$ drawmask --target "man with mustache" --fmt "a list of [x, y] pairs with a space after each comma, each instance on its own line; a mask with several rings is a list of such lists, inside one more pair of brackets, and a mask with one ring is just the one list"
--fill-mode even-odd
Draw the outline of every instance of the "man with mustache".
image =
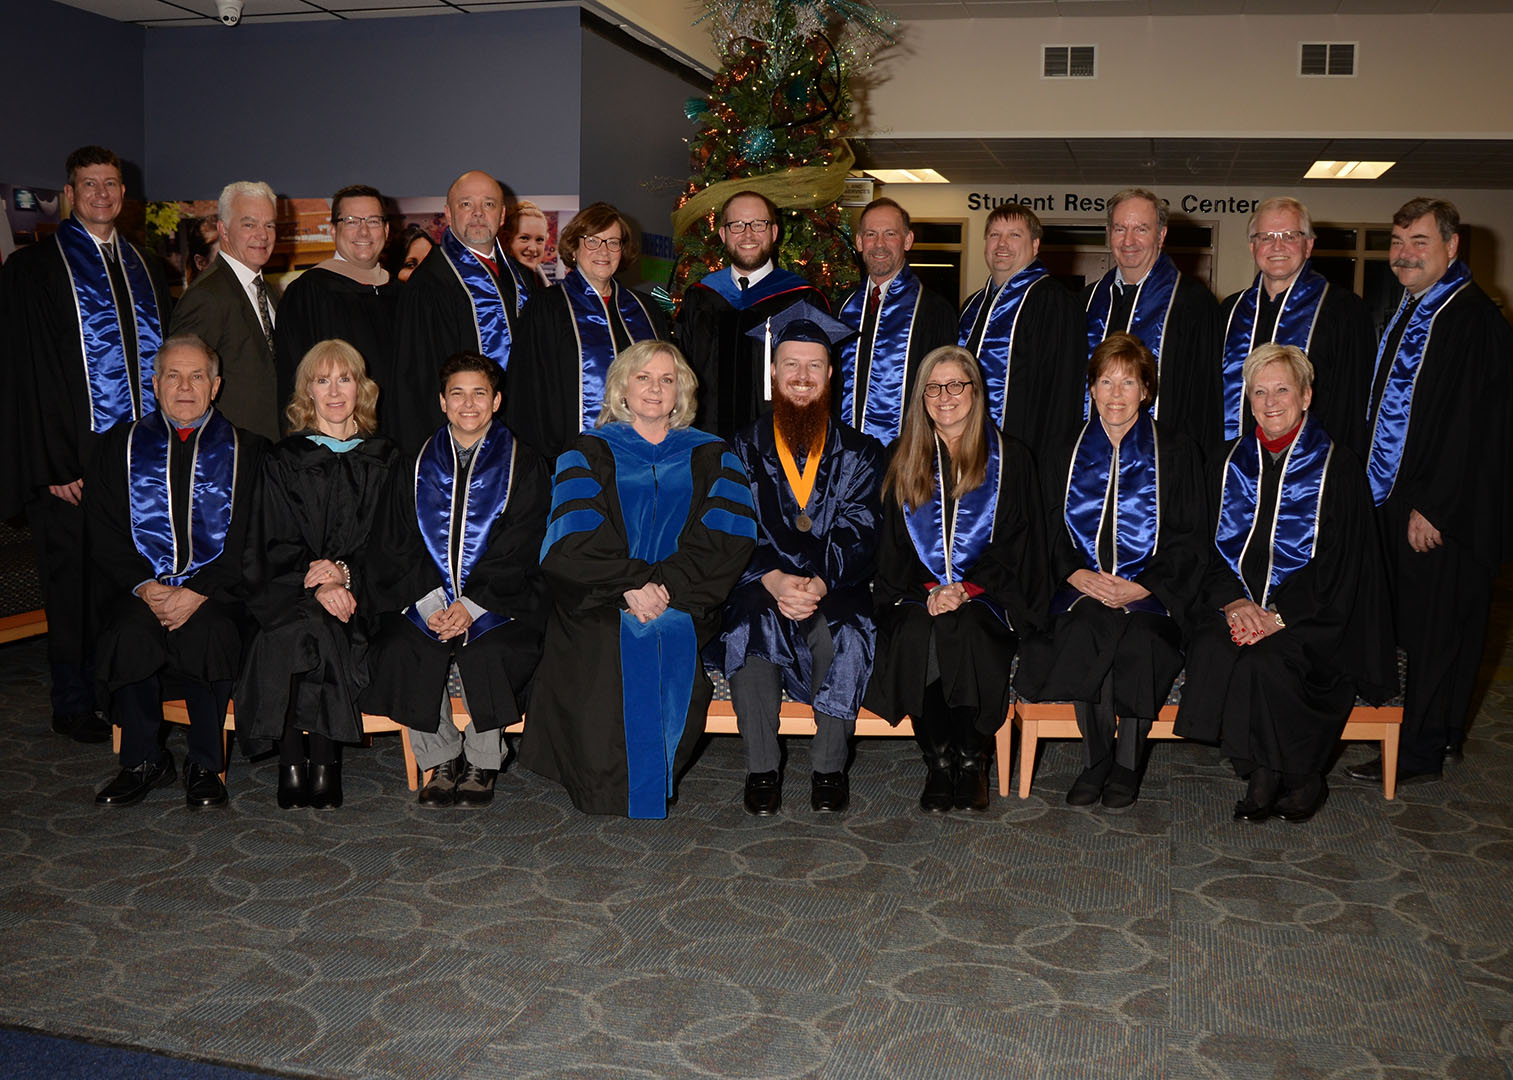
[[[1366, 462], [1395, 602], [1397, 641], [1407, 654], [1408, 671], [1397, 781], [1400, 785], [1441, 779], [1444, 761], [1459, 761], [1488, 620], [1492, 584], [1500, 563], [1513, 556], [1513, 512], [1509, 497], [1509, 398], [1513, 359], [1513, 330], [1459, 258], [1459, 211], [1447, 201], [1420, 196], [1403, 205], [1392, 219], [1391, 267], [1406, 290], [1379, 347], [1368, 412], [1370, 447]], [[1350, 776], [1380, 784], [1384, 767], [1380, 757], [1347, 770]]]
[[1332, 285], [1309, 262], [1315, 239], [1308, 210], [1300, 201], [1286, 196], [1263, 199], [1248, 223], [1249, 246], [1258, 271], [1252, 286], [1225, 298], [1221, 308], [1222, 337], [1220, 358], [1223, 440], [1237, 438], [1252, 427], [1250, 406], [1244, 399], [1241, 368], [1246, 357], [1259, 346], [1271, 342], [1297, 346], [1307, 354], [1315, 369], [1312, 414], [1335, 440], [1363, 457], [1365, 450], [1365, 400], [1370, 384], [1376, 334], [1365, 302], [1348, 289]]
[[272, 256], [276, 241], [276, 198], [272, 189], [264, 182], [239, 181], [226, 185], [218, 201], [218, 228], [221, 250], [203, 274], [196, 277], [173, 312], [170, 334], [199, 336], [220, 358], [222, 388], [216, 403], [219, 411], [234, 425], [276, 442], [282, 429], [276, 369], [274, 337], [279, 299], [278, 288], [265, 280], [262, 270]]
[[763, 194], [746, 190], [730, 197], [722, 207], [719, 233], [729, 258], [729, 267], [711, 272], [685, 292], [674, 336], [699, 379], [699, 427], [728, 439], [770, 409], [765, 378], [769, 358], [761, 340], [752, 341], [747, 333], [801, 300], [828, 312], [829, 305], [824, 295], [797, 274], [774, 265], [774, 253], [782, 235], [778, 207]]
[[881, 513], [879, 489], [885, 462], [878, 440], [830, 417], [831, 345], [851, 335], [853, 330], [806, 303], [798, 303], [750, 333], [774, 341], [771, 369], [773, 411], [730, 440], [749, 477], [757, 514], [757, 548], [726, 606], [721, 642], [714, 650], [729, 681], [748, 771], [744, 795], [746, 811], [760, 817], [776, 813], [782, 803], [778, 733], [781, 692], [813, 706], [817, 732], [811, 745], [813, 810], [838, 813], [849, 804], [849, 785], [845, 770], [849, 740], [871, 670], [876, 638], [870, 593]]

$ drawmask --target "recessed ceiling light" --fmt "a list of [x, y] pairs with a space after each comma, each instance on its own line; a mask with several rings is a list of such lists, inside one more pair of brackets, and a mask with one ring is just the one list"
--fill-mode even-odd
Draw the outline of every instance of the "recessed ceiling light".
[[1392, 161], [1339, 161], [1322, 160], [1314, 162], [1305, 175], [1305, 179], [1368, 180], [1377, 179], [1396, 164]]
[[950, 181], [933, 169], [867, 169], [867, 173], [883, 183], [949, 183]]

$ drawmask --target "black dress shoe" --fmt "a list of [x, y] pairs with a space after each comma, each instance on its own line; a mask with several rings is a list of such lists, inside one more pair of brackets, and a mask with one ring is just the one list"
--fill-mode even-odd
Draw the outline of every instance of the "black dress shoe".
[[77, 742], [89, 744], [96, 744], [108, 741], [112, 738], [112, 725], [96, 712], [74, 714], [64, 714], [54, 713], [52, 717], [52, 729], [56, 734], [64, 735]]
[[958, 756], [956, 774], [953, 786], [953, 806], [957, 809], [970, 809], [982, 812], [988, 808], [990, 795], [987, 762], [983, 756]]
[[128, 806], [141, 801], [151, 789], [171, 783], [178, 777], [172, 755], [165, 750], [161, 759], [156, 762], [146, 762], [132, 768], [121, 770], [117, 777], [98, 792], [95, 799], [96, 805], [115, 806]]
[[1464, 754], [1463, 743], [1449, 743], [1444, 747], [1443, 760], [1445, 764], [1461, 764], [1464, 760]]
[[1121, 766], [1115, 766], [1103, 788], [1101, 802], [1106, 810], [1117, 812], [1127, 809], [1137, 801], [1142, 777], [1138, 772]]
[[488, 805], [493, 801], [498, 770], [482, 768], [467, 762], [458, 779], [454, 795], [454, 806], [462, 808], [480, 808]]
[[1077, 778], [1067, 793], [1065, 800], [1067, 804], [1076, 807], [1090, 806], [1099, 801], [1107, 775], [1107, 770], [1101, 767], [1085, 769]]
[[279, 768], [277, 803], [280, 809], [288, 809], [308, 806], [310, 802], [309, 779], [309, 767], [307, 763], [281, 764]]
[[334, 809], [342, 806], [343, 796], [341, 784], [341, 762], [311, 764], [309, 771], [309, 806], [318, 809]]
[[744, 806], [747, 813], [757, 816], [770, 816], [776, 814], [781, 806], [781, 784], [778, 772], [774, 770], [758, 773], [751, 773], [746, 777], [744, 792]]
[[1308, 821], [1323, 807], [1328, 797], [1328, 787], [1325, 778], [1320, 775], [1311, 776], [1304, 785], [1289, 792], [1277, 801], [1274, 808], [1277, 816], [1286, 822], [1299, 823]]
[[[1346, 769], [1346, 774], [1351, 778], [1379, 785], [1383, 780], [1383, 761], [1378, 757]], [[1439, 781], [1444, 778], [1441, 770], [1408, 771], [1398, 767], [1396, 786], [1408, 786]]]
[[932, 813], [942, 813], [951, 810], [955, 801], [955, 792], [954, 759], [950, 754], [926, 755], [927, 776], [920, 800], [920, 809]]
[[817, 812], [842, 812], [849, 806], [849, 779], [843, 771], [825, 773], [814, 772], [812, 776], [811, 801], [812, 809]]
[[184, 775], [186, 803], [191, 809], [222, 807], [228, 804], [227, 789], [217, 773], [197, 763], [191, 761], [186, 763]]
[[454, 805], [456, 788], [461, 765], [464, 761], [463, 756], [442, 762], [433, 769], [431, 778], [421, 789], [418, 796], [418, 802], [423, 808], [445, 808]]
[[1270, 770], [1258, 767], [1251, 772], [1246, 797], [1236, 803], [1233, 814], [1234, 819], [1257, 823], [1265, 821], [1272, 816], [1280, 788], [1280, 775]]

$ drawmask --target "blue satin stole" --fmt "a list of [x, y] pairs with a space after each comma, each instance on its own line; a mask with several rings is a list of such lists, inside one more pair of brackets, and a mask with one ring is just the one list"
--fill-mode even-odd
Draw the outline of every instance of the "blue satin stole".
[[[900, 434], [905, 406], [904, 395], [906, 371], [913, 330], [923, 292], [918, 278], [906, 264], [890, 283], [880, 302], [876, 326], [868, 356], [859, 357], [860, 338], [849, 339], [840, 351], [841, 391], [841, 417], [844, 422], [888, 444]], [[865, 285], [851, 294], [840, 312], [840, 321], [861, 332], [871, 286]], [[864, 363], [868, 374], [864, 396], [857, 400], [857, 370]]]
[[[1137, 289], [1136, 296], [1127, 330], [1141, 340], [1157, 359], [1157, 398], [1151, 407], [1153, 417], [1160, 419], [1160, 371], [1164, 335], [1180, 276], [1178, 269], [1169, 257], [1162, 254]], [[1112, 295], [1118, 268], [1107, 272], [1094, 287], [1087, 304], [1088, 347], [1089, 357], [1110, 331], [1108, 322], [1112, 306]], [[1089, 394], [1085, 396], [1084, 419], [1092, 415], [1091, 398]]]
[[[1237, 438], [1252, 420], [1244, 393], [1242, 371], [1244, 361], [1257, 346], [1266, 343], [1256, 341], [1256, 324], [1262, 285], [1262, 275], [1258, 273], [1251, 287], [1242, 292], [1231, 312], [1225, 334], [1221, 371], [1224, 435], [1226, 441]], [[1307, 354], [1329, 284], [1326, 279], [1306, 262], [1298, 276], [1283, 295], [1280, 311], [1271, 341], [1300, 348]]]
[[[1017, 321], [1028, 293], [1041, 280], [1048, 277], [1048, 271], [1037, 258], [995, 290], [990, 279], [985, 288], [968, 300], [959, 323], [958, 342], [976, 355], [984, 377], [988, 411], [991, 422], [1001, 427], [1005, 423], [1007, 399], [1011, 383], [1011, 365]], [[979, 339], [973, 332], [983, 304], [991, 305]]]
[[[1375, 504], [1380, 506], [1391, 496], [1401, 464], [1410, 423], [1413, 398], [1422, 363], [1428, 351], [1435, 318], [1452, 299], [1471, 282], [1471, 273], [1464, 262], [1456, 260], [1438, 282], [1429, 288], [1409, 318], [1395, 356], [1386, 358], [1382, 354], [1411, 297], [1406, 291], [1396, 313], [1383, 334], [1374, 371], [1379, 375], [1383, 363], [1392, 364], [1380, 400], [1375, 406], [1375, 414], [1367, 417], [1372, 427], [1372, 438], [1367, 460], [1367, 472]], [[1488, 403], [1497, 408], [1506, 408], [1504, 403]]]
[[[505, 512], [512, 486], [515, 451], [514, 438], [507, 428], [495, 419], [477, 447], [462, 478], [464, 489], [460, 518], [457, 512], [456, 486], [459, 472], [456, 451], [449, 426], [434, 432], [417, 456], [414, 471], [414, 489], [417, 525], [426, 548], [441, 577], [444, 598], [449, 606], [461, 597], [472, 572], [487, 549], [494, 524]], [[464, 644], [511, 619], [489, 610], [473, 622], [463, 639]], [[430, 637], [436, 637], [412, 604], [404, 610], [407, 618]]]
[[[568, 302], [579, 355], [579, 431], [590, 428], [597, 419], [602, 406], [605, 381], [609, 368], [617, 353], [607, 307], [592, 284], [574, 269], [560, 283]], [[650, 317], [636, 294], [612, 281], [611, 303], [633, 343], [653, 339], [655, 334]]]
[[[497, 281], [477, 255], [457, 238], [449, 227], [441, 237], [441, 250], [463, 287], [473, 311], [473, 321], [478, 334], [480, 352], [496, 361], [503, 368], [507, 368], [512, 341], [510, 317]], [[508, 259], [496, 244], [493, 257], [502, 274], [508, 272], [513, 276], [515, 272]], [[523, 295], [517, 282], [517, 298]]]
[[136, 330], [138, 364], [135, 393], [128, 372], [123, 330], [116, 305], [113, 286], [100, 248], [77, 218], [70, 216], [57, 229], [57, 238], [69, 278], [80, 328], [82, 351], [91, 404], [90, 431], [101, 433], [120, 421], [141, 419], [157, 409], [152, 387], [155, 357], [162, 343], [161, 315], [153, 287], [142, 257], [119, 233], [115, 241], [129, 295], [126, 306], [132, 311]]
[[188, 508], [187, 550], [183, 549], [173, 519], [174, 494], [169, 459], [171, 443], [179, 440], [172, 423], [159, 411], [133, 424], [127, 443], [127, 480], [131, 533], [135, 547], [151, 565], [156, 581], [179, 587], [222, 553], [232, 518], [239, 457], [239, 437], [234, 425], [213, 409], [205, 421], [188, 439], [194, 445]]
[[987, 432], [988, 455], [984, 483], [955, 499], [954, 513], [947, 515], [943, 494], [945, 459], [943, 444], [936, 437], [936, 460], [932, 498], [913, 509], [904, 506], [905, 523], [920, 560], [940, 584], [963, 582], [991, 540], [994, 532], [1001, 482], [1002, 447], [1000, 434], [990, 426]]
[[[1089, 568], [1132, 579], [1142, 572], [1157, 548], [1160, 525], [1160, 476], [1157, 432], [1148, 412], [1142, 412], [1116, 448], [1110, 441], [1100, 418], [1089, 419], [1079, 436], [1070, 461], [1063, 503], [1066, 528]], [[1113, 492], [1113, 565], [1104, 565], [1099, 555], [1099, 541], [1110, 487]]]
[[1216, 548], [1250, 595], [1242, 568], [1246, 553], [1252, 543], [1269, 544], [1267, 585], [1262, 596], [1249, 598], [1264, 607], [1268, 606], [1271, 595], [1290, 575], [1311, 561], [1316, 545], [1327, 469], [1334, 445], [1323, 428], [1306, 415], [1302, 426], [1283, 459], [1271, 536], [1254, 536], [1260, 513], [1261, 455], [1266, 453], [1253, 429], [1238, 440], [1226, 457], [1215, 538]]

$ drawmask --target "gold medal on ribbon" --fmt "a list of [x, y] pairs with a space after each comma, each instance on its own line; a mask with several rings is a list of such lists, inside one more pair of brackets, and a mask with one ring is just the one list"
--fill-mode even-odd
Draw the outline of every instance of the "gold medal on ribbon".
[[813, 521], [806, 511], [817, 477], [819, 462], [827, 429], [823, 429], [814, 445], [809, 450], [804, 469], [800, 472], [793, 454], [775, 423], [774, 432], [777, 451], [788, 483], [800, 510], [793, 524], [800, 532], [809, 533], [813, 527]]

